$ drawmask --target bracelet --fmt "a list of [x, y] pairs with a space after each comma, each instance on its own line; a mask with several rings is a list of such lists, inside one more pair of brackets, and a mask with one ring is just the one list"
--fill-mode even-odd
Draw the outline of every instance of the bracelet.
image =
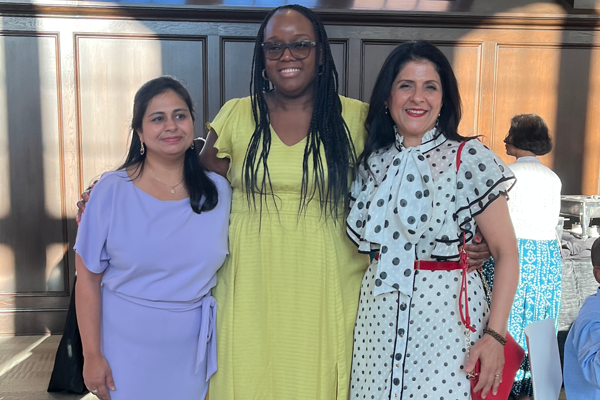
[[483, 331], [484, 334], [487, 334], [491, 336], [503, 346], [505, 346], [507, 342], [506, 338], [501, 335], [497, 332], [489, 328], [484, 328]]

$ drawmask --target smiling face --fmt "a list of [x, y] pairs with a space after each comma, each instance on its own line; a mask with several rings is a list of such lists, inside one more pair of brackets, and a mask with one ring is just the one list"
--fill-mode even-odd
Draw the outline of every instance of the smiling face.
[[[286, 96], [293, 97], [301, 95], [312, 88], [316, 75], [316, 55], [318, 47], [312, 49], [308, 58], [300, 60], [295, 59], [287, 48], [279, 60], [273, 60], [265, 59], [266, 74], [276, 91]], [[285, 9], [275, 13], [267, 23], [264, 34], [264, 42], [277, 42], [288, 43], [306, 40], [315, 41], [315, 34], [312, 24], [309, 19], [297, 11], [289, 9]]]
[[443, 95], [441, 80], [433, 64], [428, 61], [411, 61], [402, 68], [393, 82], [388, 103], [389, 112], [397, 127], [400, 135], [404, 136], [405, 140], [412, 139], [419, 144], [425, 133], [434, 127], [442, 107]]
[[148, 156], [152, 155], [157, 156], [183, 156], [185, 152], [191, 145], [194, 135], [194, 123], [189, 109], [185, 101], [177, 94], [173, 91], [169, 90], [152, 98], [148, 104], [142, 123], [142, 129], [137, 132], [145, 146]]

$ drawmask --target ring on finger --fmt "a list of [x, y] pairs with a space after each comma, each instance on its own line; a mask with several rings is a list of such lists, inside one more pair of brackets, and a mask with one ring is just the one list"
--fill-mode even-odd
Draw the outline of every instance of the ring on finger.
[[500, 374], [496, 374], [495, 376], [494, 374], [495, 378], [499, 378], [502, 376]]
[[91, 393], [95, 395], [100, 391], [97, 389], [93, 389], [89, 391], [91, 392]]

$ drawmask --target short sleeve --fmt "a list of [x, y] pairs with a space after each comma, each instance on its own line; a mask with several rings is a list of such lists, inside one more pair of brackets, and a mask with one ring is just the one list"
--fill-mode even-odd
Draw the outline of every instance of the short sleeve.
[[459, 227], [464, 231], [471, 231], [472, 226], [471, 219], [485, 210], [487, 206], [497, 199], [501, 194], [508, 197], [508, 193], [515, 183], [515, 178], [513, 173], [499, 157], [477, 140], [469, 140], [461, 151], [461, 161], [457, 175], [457, 211]]
[[218, 150], [217, 157], [220, 158], [227, 158], [231, 159], [233, 140], [233, 133], [230, 127], [232, 117], [236, 114], [235, 111], [241, 99], [231, 99], [223, 105], [219, 112], [212, 122], [205, 123], [208, 130], [213, 129], [216, 133], [218, 137], [214, 147]]
[[115, 186], [119, 183], [118, 180], [128, 178], [119, 176], [114, 172], [110, 172], [104, 174], [94, 187], [79, 226], [76, 241], [74, 248], [76, 252], [82, 259], [87, 269], [92, 272], [98, 274], [104, 272], [109, 264], [110, 258], [106, 250], [106, 243], [109, 231], [109, 223], [114, 201]]
[[368, 104], [354, 99], [347, 98], [343, 96], [339, 96], [342, 104], [342, 115], [348, 127], [355, 149], [357, 155], [360, 155], [363, 151], [367, 136], [367, 133], [365, 123], [368, 112], [369, 106]]

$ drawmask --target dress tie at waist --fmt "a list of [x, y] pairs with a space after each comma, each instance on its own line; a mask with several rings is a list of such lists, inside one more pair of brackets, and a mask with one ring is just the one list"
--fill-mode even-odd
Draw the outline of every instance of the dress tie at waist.
[[[217, 303], [215, 298], [208, 294], [199, 299], [195, 299], [190, 301], [158, 301], [145, 299], [128, 295], [111, 290], [112, 293], [125, 300], [147, 307], [161, 309], [176, 312], [187, 312], [199, 309], [201, 314], [200, 330], [198, 338], [198, 343], [195, 373], [197, 374], [201, 368], [205, 357], [207, 361], [206, 376], [207, 383], [210, 378], [217, 370], [216, 323], [216, 315]], [[105, 286], [105, 290], [110, 290]]]
[[[462, 278], [459, 296], [459, 308], [461, 320], [465, 327], [472, 332], [477, 331], [471, 324], [468, 302], [468, 283], [467, 272], [469, 267], [467, 263], [467, 253], [462, 249], [460, 256], [461, 262], [451, 261], [438, 262], [440, 261], [416, 260], [414, 263], [414, 270], [420, 270], [437, 271], [444, 270], [448, 271], [453, 270], [462, 270]], [[379, 252], [376, 252], [374, 259], [379, 260]]]
[[201, 319], [196, 362], [196, 369], [195, 373], [198, 373], [205, 358], [207, 359], [206, 378], [206, 382], [208, 382], [210, 378], [217, 370], [217, 357], [216, 336], [215, 327], [217, 303], [214, 297], [207, 295], [200, 300]]

